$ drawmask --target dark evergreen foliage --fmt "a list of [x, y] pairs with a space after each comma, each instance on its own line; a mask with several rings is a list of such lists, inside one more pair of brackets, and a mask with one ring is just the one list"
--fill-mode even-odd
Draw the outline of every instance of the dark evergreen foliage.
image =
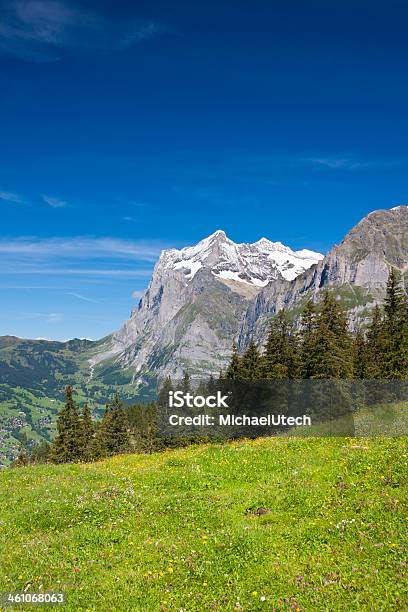
[[230, 361], [226, 371], [220, 378], [225, 378], [229, 380], [237, 380], [241, 378], [242, 373], [241, 362], [237, 352], [237, 346], [235, 341], [232, 346], [232, 355]]
[[330, 291], [326, 291], [319, 307], [310, 298], [306, 303], [301, 314], [298, 332], [285, 311], [281, 310], [272, 321], [263, 353], [261, 355], [253, 340], [244, 354], [240, 356], [234, 343], [231, 359], [223, 377], [234, 380], [287, 379], [299, 378], [306, 379], [408, 379], [408, 308], [407, 295], [396, 272], [392, 268], [387, 285], [387, 291], [382, 310], [377, 305], [374, 309], [372, 321], [364, 334], [360, 329], [353, 338], [350, 332], [347, 317], [343, 308]]
[[52, 462], [59, 463], [73, 462], [81, 460], [83, 447], [82, 436], [82, 424], [76, 407], [73, 398], [73, 390], [71, 386], [67, 386], [66, 391], [66, 402], [65, 406], [60, 412], [57, 419], [57, 435], [54, 441], [51, 454]]
[[283, 308], [272, 321], [267, 339], [262, 362], [262, 377], [266, 379], [276, 379], [295, 378], [298, 371], [297, 338], [295, 333], [294, 326]]
[[129, 425], [124, 407], [118, 395], [116, 394], [111, 404], [107, 405], [104, 415], [96, 436], [103, 456], [126, 453], [131, 451], [129, 431]]
[[358, 330], [353, 341], [353, 370], [354, 378], [363, 379], [367, 378], [367, 368], [368, 364], [367, 355], [367, 343], [363, 333], [361, 330]]
[[261, 355], [254, 341], [251, 341], [247, 350], [244, 354], [241, 360], [241, 369], [239, 378], [243, 380], [250, 381], [257, 380], [262, 377], [262, 362]]
[[82, 440], [81, 459], [85, 461], [89, 461], [93, 459], [95, 453], [95, 449], [93, 446], [93, 442], [95, 434], [95, 427], [92, 418], [91, 412], [87, 403], [83, 408], [81, 417], [82, 435]]
[[50, 461], [51, 448], [51, 444], [45, 440], [44, 440], [39, 443], [34, 445], [32, 449], [30, 458], [31, 462], [37, 464], [46, 463]]
[[395, 269], [391, 269], [387, 285], [387, 290], [384, 304], [383, 339], [383, 366], [382, 377], [388, 379], [405, 379], [408, 375], [408, 310], [407, 297], [401, 286], [401, 281]]

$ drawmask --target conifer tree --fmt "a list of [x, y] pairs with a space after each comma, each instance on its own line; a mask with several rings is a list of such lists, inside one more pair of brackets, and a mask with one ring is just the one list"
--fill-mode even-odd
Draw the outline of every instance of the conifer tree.
[[[323, 299], [321, 310], [318, 317], [319, 323], [319, 329], [318, 336], [326, 333], [325, 327], [329, 333], [326, 342], [325, 358], [327, 363], [325, 369], [327, 373], [333, 373], [326, 378], [351, 378], [353, 371], [352, 338], [348, 328], [348, 320], [344, 309], [331, 293], [326, 292]], [[319, 337], [316, 341], [319, 342]]]
[[268, 335], [262, 362], [263, 370], [263, 377], [271, 379], [295, 378], [297, 373], [297, 344], [293, 325], [284, 309], [282, 309], [272, 321]]
[[236, 343], [234, 342], [232, 346], [232, 353], [229, 365], [228, 366], [224, 375], [224, 378], [231, 380], [239, 380], [242, 376], [242, 366], [240, 357], [238, 356]]
[[262, 361], [261, 356], [254, 341], [251, 341], [248, 348], [244, 354], [241, 361], [242, 374], [241, 375], [243, 380], [251, 381], [258, 380], [262, 377]]
[[390, 272], [387, 284], [387, 289], [384, 304], [384, 339], [383, 362], [383, 377], [389, 379], [403, 379], [408, 377], [408, 315], [407, 298], [401, 286], [400, 280], [396, 271], [393, 267]]
[[190, 376], [188, 372], [184, 370], [183, 378], [180, 385], [180, 390], [182, 390], [184, 394], [191, 392], [191, 385]]
[[34, 445], [31, 454], [31, 462], [37, 464], [46, 463], [50, 460], [51, 446], [46, 440], [43, 440], [39, 443]]
[[130, 445], [129, 426], [125, 410], [118, 394], [115, 394], [113, 402], [107, 406], [101, 423], [97, 433], [97, 444], [99, 443], [103, 455], [107, 456], [130, 452]]
[[11, 467], [25, 467], [29, 465], [30, 463], [30, 456], [25, 445], [26, 444], [21, 443], [19, 453], [16, 459], [11, 463]]
[[362, 379], [366, 378], [368, 362], [367, 349], [367, 344], [363, 332], [359, 329], [356, 334], [353, 341], [353, 377], [355, 378]]
[[315, 315], [313, 306], [309, 301], [305, 308], [302, 317], [302, 326], [301, 359], [300, 370], [302, 377], [323, 379], [338, 378], [350, 378], [352, 374], [352, 349], [351, 336], [348, 330], [348, 322], [344, 310], [334, 297], [328, 292], [326, 292], [319, 312]]
[[87, 403], [83, 408], [81, 416], [82, 436], [82, 450], [81, 454], [84, 461], [88, 461], [92, 460], [93, 456], [93, 452], [92, 445], [95, 433], [95, 429], [92, 418], [90, 409]]
[[368, 327], [366, 345], [366, 359], [365, 374], [367, 379], [381, 379], [383, 375], [383, 369], [384, 365], [383, 361], [384, 345], [384, 328], [380, 309], [377, 304], [373, 310], [373, 314], [371, 322]]
[[163, 409], [169, 407], [169, 393], [174, 390], [173, 382], [170, 376], [167, 376], [160, 387], [158, 392], [157, 401], [158, 407]]
[[315, 336], [317, 325], [317, 314], [315, 304], [310, 298], [306, 303], [301, 314], [300, 329], [299, 363], [299, 374], [300, 378], [309, 378], [313, 375], [314, 369], [314, 363], [316, 347]]
[[80, 460], [83, 448], [82, 435], [82, 425], [73, 398], [73, 390], [71, 386], [66, 386], [66, 402], [65, 406], [60, 412], [57, 419], [57, 435], [52, 445], [51, 458], [53, 462], [58, 463], [74, 462]]

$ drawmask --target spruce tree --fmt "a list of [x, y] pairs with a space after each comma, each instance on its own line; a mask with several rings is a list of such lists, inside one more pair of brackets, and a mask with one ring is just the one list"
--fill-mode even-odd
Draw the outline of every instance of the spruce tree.
[[41, 442], [34, 445], [31, 454], [31, 462], [37, 464], [46, 463], [50, 460], [51, 446], [46, 440], [42, 440]]
[[18, 455], [11, 464], [11, 467], [26, 467], [31, 464], [30, 457], [30, 456], [25, 445], [26, 444], [21, 443], [19, 453]]
[[311, 379], [319, 379], [346, 378], [351, 375], [351, 359], [348, 359], [339, 343], [335, 334], [323, 320], [319, 319], [317, 327], [313, 337], [314, 344], [311, 349], [309, 360], [311, 370], [310, 375]]
[[232, 380], [237, 380], [241, 379], [242, 375], [242, 366], [240, 357], [238, 356], [236, 343], [234, 342], [232, 346], [232, 353], [230, 361], [225, 373], [223, 376], [225, 379]]
[[401, 286], [400, 279], [393, 267], [390, 272], [387, 284], [387, 289], [384, 304], [384, 339], [383, 362], [383, 377], [389, 379], [403, 379], [408, 377], [408, 344], [407, 340], [408, 330], [407, 303], [407, 298]]
[[299, 374], [300, 378], [309, 378], [313, 375], [315, 354], [316, 347], [315, 336], [317, 325], [317, 314], [315, 304], [310, 298], [306, 303], [302, 311], [300, 325], [299, 363]]
[[83, 449], [82, 434], [82, 425], [73, 398], [73, 390], [71, 386], [66, 386], [66, 402], [65, 406], [60, 412], [57, 419], [57, 435], [52, 445], [51, 460], [56, 463], [62, 463], [80, 461]]
[[179, 387], [181, 391], [185, 394], [191, 392], [192, 388], [191, 387], [190, 374], [186, 371], [184, 371], [183, 378]]
[[169, 406], [169, 393], [174, 390], [174, 388], [171, 377], [167, 376], [164, 380], [159, 389], [157, 397], [157, 403], [159, 408], [164, 409]]
[[346, 315], [342, 307], [330, 293], [326, 291], [319, 313], [315, 313], [313, 304], [309, 301], [305, 307], [302, 317], [302, 326], [300, 356], [301, 360], [300, 367], [301, 376], [305, 378], [329, 379], [334, 378], [351, 378], [353, 369], [352, 348], [351, 336], [348, 330], [348, 323]]
[[129, 432], [129, 425], [123, 404], [120, 400], [118, 394], [115, 394], [113, 402], [107, 406], [101, 423], [97, 433], [97, 444], [99, 443], [103, 456], [109, 456], [129, 452], [131, 448]]
[[270, 327], [263, 357], [263, 377], [270, 379], [277, 379], [295, 378], [297, 373], [297, 345], [294, 327], [285, 310], [283, 308], [273, 320]]
[[321, 309], [318, 316], [318, 328], [316, 340], [317, 344], [323, 341], [322, 354], [324, 355], [326, 363], [321, 362], [321, 368], [320, 373], [328, 373], [327, 378], [351, 378], [353, 371], [352, 338], [348, 328], [348, 320], [345, 311], [341, 305], [332, 294], [327, 291], [324, 296]]
[[95, 433], [95, 429], [90, 409], [87, 403], [83, 408], [81, 416], [82, 438], [82, 450], [81, 454], [84, 461], [91, 461], [93, 458], [93, 453], [92, 446]]
[[366, 357], [365, 374], [367, 379], [381, 379], [383, 376], [384, 361], [383, 363], [384, 351], [384, 327], [380, 309], [378, 305], [376, 305], [373, 311], [372, 320], [367, 329], [366, 350]]
[[262, 359], [260, 354], [254, 341], [251, 341], [248, 348], [244, 354], [241, 361], [242, 374], [241, 375], [243, 380], [251, 381], [258, 380], [262, 377]]
[[362, 379], [366, 378], [367, 372], [368, 361], [367, 348], [367, 344], [363, 332], [359, 329], [356, 334], [353, 340], [353, 377], [355, 378]]

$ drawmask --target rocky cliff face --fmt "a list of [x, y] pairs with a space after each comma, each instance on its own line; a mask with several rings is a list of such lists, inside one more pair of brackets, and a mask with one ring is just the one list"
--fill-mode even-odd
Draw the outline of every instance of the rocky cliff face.
[[372, 307], [383, 297], [390, 266], [408, 274], [408, 206], [400, 206], [371, 213], [353, 228], [339, 245], [334, 246], [326, 256], [306, 250], [295, 252], [280, 243], [274, 243], [264, 238], [253, 244], [235, 244], [220, 230], [192, 247], [164, 250], [155, 268], [148, 290], [124, 326], [110, 337], [90, 360], [93, 370], [108, 363], [115, 368], [133, 372], [133, 380], [143, 380], [147, 375], [162, 376], [169, 374], [176, 377], [186, 370], [197, 377], [218, 372], [228, 360], [234, 338], [242, 351], [253, 337], [260, 343], [265, 339], [270, 318], [285, 306], [296, 319], [304, 302], [311, 296], [318, 300], [323, 288], [331, 288], [349, 311], [352, 326], [356, 327], [369, 319]]
[[92, 358], [91, 363], [93, 369], [112, 359], [117, 367], [133, 369], [136, 380], [148, 373], [157, 373], [161, 376], [171, 373], [174, 377], [181, 376], [185, 369], [197, 376], [218, 372], [228, 359], [230, 353], [232, 339], [237, 337], [247, 309], [260, 290], [267, 285], [292, 279], [323, 258], [321, 254], [306, 250], [295, 252], [280, 243], [274, 243], [264, 238], [253, 244], [237, 244], [227, 238], [223, 231], [218, 231], [194, 246], [179, 250], [171, 249], [163, 252], [154, 270], [148, 290], [124, 326], [105, 343], [103, 350]]
[[260, 342], [264, 339], [268, 320], [282, 308], [295, 312], [308, 297], [318, 298], [322, 289], [329, 288], [335, 292], [349, 311], [352, 326], [356, 327], [364, 323], [370, 315], [370, 311], [377, 301], [383, 297], [390, 267], [396, 267], [404, 276], [408, 271], [408, 206], [400, 206], [387, 210], [374, 211], [357, 224], [346, 236], [340, 244], [335, 246], [325, 257], [291, 282], [281, 280], [262, 289], [247, 309], [240, 332], [238, 343], [243, 350], [253, 336]]

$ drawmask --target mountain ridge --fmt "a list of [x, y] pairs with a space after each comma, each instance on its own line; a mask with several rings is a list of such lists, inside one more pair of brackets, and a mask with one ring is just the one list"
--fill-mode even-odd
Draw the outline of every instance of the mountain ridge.
[[294, 277], [324, 257], [306, 248], [296, 252], [281, 243], [262, 238], [254, 243], [235, 243], [227, 237], [224, 231], [218, 230], [193, 246], [164, 250], [155, 266], [149, 286], [139, 303], [121, 329], [113, 333], [102, 352], [94, 356], [91, 364], [94, 369], [106, 360], [114, 359], [119, 366], [134, 368], [135, 378], [150, 371], [160, 370], [159, 375], [181, 376], [184, 370], [191, 370], [196, 377], [217, 373], [225, 364], [230, 352], [231, 340], [238, 332], [238, 325], [251, 301], [261, 289], [270, 283]]
[[[158, 381], [167, 375], [180, 378], [186, 369], [196, 380], [218, 372], [229, 362], [232, 342], [237, 341], [240, 352], [246, 349], [251, 338], [262, 346], [271, 319], [283, 306], [296, 321], [306, 300], [312, 298], [318, 301], [324, 290], [331, 290], [346, 308], [353, 329], [364, 326], [370, 318], [372, 309], [383, 298], [390, 266], [397, 268], [408, 288], [408, 206], [399, 206], [391, 209], [373, 211], [353, 227], [339, 244], [334, 246], [323, 258], [314, 263], [291, 280], [284, 277], [270, 254], [276, 252], [277, 244], [263, 238], [252, 244], [235, 245], [221, 231], [204, 239], [204, 245], [170, 250], [157, 262], [148, 288], [129, 318], [118, 331], [97, 341], [75, 339], [65, 342], [26, 339], [9, 336], [0, 337], [0, 457], [11, 457], [18, 447], [18, 438], [24, 431], [30, 439], [50, 439], [53, 435], [56, 414], [63, 401], [63, 387], [68, 384], [74, 384], [79, 403], [88, 402], [97, 415], [115, 391], [119, 391], [125, 402], [146, 401], [152, 398]], [[235, 278], [222, 278], [219, 274], [239, 264]], [[257, 253], [259, 248], [268, 250], [266, 256], [259, 262]], [[191, 275], [191, 264], [199, 260], [202, 265]], [[253, 279], [269, 282], [261, 286], [253, 283]], [[209, 248], [208, 242], [216, 242]]]

